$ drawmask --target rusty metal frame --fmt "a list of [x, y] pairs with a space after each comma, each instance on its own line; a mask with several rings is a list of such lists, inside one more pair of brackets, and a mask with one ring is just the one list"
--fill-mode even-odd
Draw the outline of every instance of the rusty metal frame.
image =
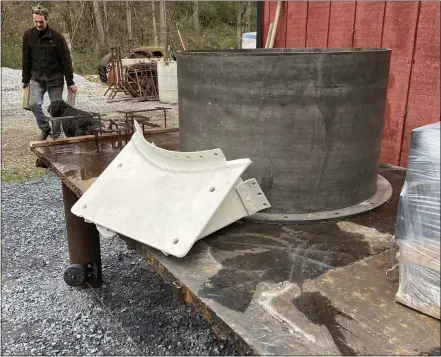
[[118, 110], [115, 112], [119, 113], [124, 114], [124, 118], [127, 124], [129, 122], [132, 128], [132, 133], [134, 130], [134, 120], [136, 119], [143, 127], [144, 132], [144, 125], [155, 127], [158, 126], [151, 123], [147, 123], [152, 119], [150, 117], [144, 116], [140, 113], [145, 113], [162, 110], [164, 117], [164, 128], [168, 127], [167, 126], [167, 110], [171, 110], [173, 108], [169, 107], [156, 106], [155, 108], [146, 109], [130, 110]]
[[95, 225], [90, 223], [88, 223], [71, 213], [71, 209], [78, 199], [77, 195], [68, 187], [63, 182], [62, 186], [62, 190], [66, 225], [69, 260], [70, 264], [87, 264], [91, 262], [95, 263], [97, 267], [97, 279], [89, 280], [88, 282], [91, 287], [97, 288], [102, 285], [102, 270], [100, 248], [100, 237]]

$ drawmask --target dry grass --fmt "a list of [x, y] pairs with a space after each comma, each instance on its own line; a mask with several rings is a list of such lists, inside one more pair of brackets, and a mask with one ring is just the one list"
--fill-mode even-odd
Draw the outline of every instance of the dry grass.
[[30, 151], [29, 143], [35, 139], [38, 133], [36, 123], [33, 128], [32, 125], [13, 125], [12, 119], [5, 116], [2, 116], [2, 175], [2, 182], [14, 182], [18, 183], [37, 178], [47, 174], [47, 170], [35, 167], [36, 156]]

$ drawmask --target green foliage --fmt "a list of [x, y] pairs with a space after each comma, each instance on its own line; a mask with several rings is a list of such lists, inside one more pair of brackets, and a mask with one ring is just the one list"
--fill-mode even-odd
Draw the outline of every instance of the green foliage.
[[[186, 30], [180, 31], [187, 49], [199, 49], [203, 48], [224, 49], [233, 47], [234, 48], [236, 44], [236, 29], [226, 25], [219, 25], [213, 28], [203, 28], [200, 35], [195, 34], [193, 30]], [[180, 50], [182, 49], [178, 37], [171, 36], [171, 42], [174, 43], [174, 48]]]
[[[239, 1], [199, 1], [199, 15], [200, 33], [195, 30], [193, 19], [194, 1], [166, 1], [167, 44], [174, 51], [183, 49], [177, 32], [178, 28], [187, 49], [210, 48], [218, 49], [231, 48], [236, 48], [237, 34], [237, 10], [239, 5]], [[42, 4], [47, 7], [50, 14], [49, 21], [51, 26], [71, 38], [72, 54], [75, 72], [83, 74], [96, 74], [100, 58], [97, 43], [96, 23], [93, 12], [92, 1], [46, 1]], [[126, 1], [106, 1], [107, 16], [105, 16], [103, 1], [100, 1], [101, 13], [108, 48], [115, 46], [121, 46], [124, 53], [128, 54], [131, 47], [154, 45], [152, 1], [130, 1], [132, 24], [133, 43], [129, 44], [126, 17]], [[32, 26], [31, 8], [36, 2], [2, 2], [2, 67], [21, 68], [21, 43], [24, 30]], [[253, 1], [251, 6], [250, 21], [250, 31], [255, 31], [257, 2]], [[155, 16], [158, 37], [160, 37], [159, 14], [159, 1], [155, 1]]]
[[83, 53], [75, 51], [72, 53], [72, 57], [73, 67], [75, 72], [82, 75], [87, 74], [96, 74], [99, 63], [99, 59], [95, 52], [89, 53]]
[[16, 69], [21, 68], [22, 64], [21, 52], [22, 52], [21, 44], [20, 43], [21, 39], [15, 40], [7, 37], [4, 41], [2, 37], [2, 45], [1, 58], [2, 66]]
[[29, 8], [33, 3], [26, 3], [26, 4], [19, 2], [9, 3], [1, 2], [2, 30], [1, 37], [2, 45], [1, 56], [2, 66], [13, 68], [21, 68], [22, 62], [22, 40], [24, 31], [32, 25], [31, 21], [26, 22], [22, 21], [24, 12], [25, 13], [27, 8], [30, 16], [31, 13]]
[[206, 27], [216, 27], [220, 24], [227, 24], [232, 25], [236, 23], [236, 10], [237, 2], [200, 2], [200, 18], [201, 26]]
[[44, 169], [35, 167], [28, 164], [21, 164], [10, 165], [2, 170], [1, 175], [1, 179], [3, 183], [21, 183], [32, 180], [38, 179], [48, 174], [48, 171]]

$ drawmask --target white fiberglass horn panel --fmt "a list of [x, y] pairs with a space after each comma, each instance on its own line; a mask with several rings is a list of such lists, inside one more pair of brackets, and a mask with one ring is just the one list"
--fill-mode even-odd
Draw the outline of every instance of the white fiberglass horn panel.
[[227, 161], [220, 149], [198, 152], [174, 152], [159, 148], [145, 140], [139, 125], [135, 122], [136, 130], [130, 141], [83, 195], [72, 208], [72, 213], [93, 223], [102, 229], [123, 235], [177, 257], [185, 256], [197, 240], [242, 218], [259, 210], [269, 208], [269, 203], [254, 179], [243, 182], [240, 176], [252, 162], [248, 159]]

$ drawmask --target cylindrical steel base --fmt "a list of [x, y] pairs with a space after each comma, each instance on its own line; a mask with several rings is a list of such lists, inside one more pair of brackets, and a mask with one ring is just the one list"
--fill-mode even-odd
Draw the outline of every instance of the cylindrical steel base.
[[69, 258], [70, 264], [81, 264], [83, 265], [94, 261], [98, 269], [97, 270], [97, 279], [87, 280], [91, 287], [97, 288], [102, 285], [102, 275], [99, 232], [94, 224], [87, 223], [81, 218], [74, 215], [71, 211], [71, 209], [78, 199], [76, 195], [63, 183], [62, 187], [67, 235]]
[[386, 202], [390, 196], [379, 200], [378, 169], [383, 130], [391, 51], [384, 49], [272, 49], [197, 51], [185, 51], [177, 54], [178, 74], [180, 143], [182, 151], [196, 151], [220, 148], [228, 160], [250, 157], [252, 164], [243, 175], [242, 179], [256, 178], [272, 207], [255, 216], [272, 221], [275, 215], [295, 217], [325, 217], [338, 211], [342, 217], [353, 207], [368, 210], [375, 205], [363, 205], [364, 201]]
[[302, 224], [326, 222], [339, 220], [350, 217], [373, 210], [381, 206], [390, 200], [393, 192], [392, 186], [385, 178], [378, 174], [377, 186], [377, 190], [374, 196], [358, 204], [338, 210], [325, 211], [313, 213], [297, 214], [285, 214], [257, 213], [249, 217], [245, 217], [244, 220], [273, 224]]

